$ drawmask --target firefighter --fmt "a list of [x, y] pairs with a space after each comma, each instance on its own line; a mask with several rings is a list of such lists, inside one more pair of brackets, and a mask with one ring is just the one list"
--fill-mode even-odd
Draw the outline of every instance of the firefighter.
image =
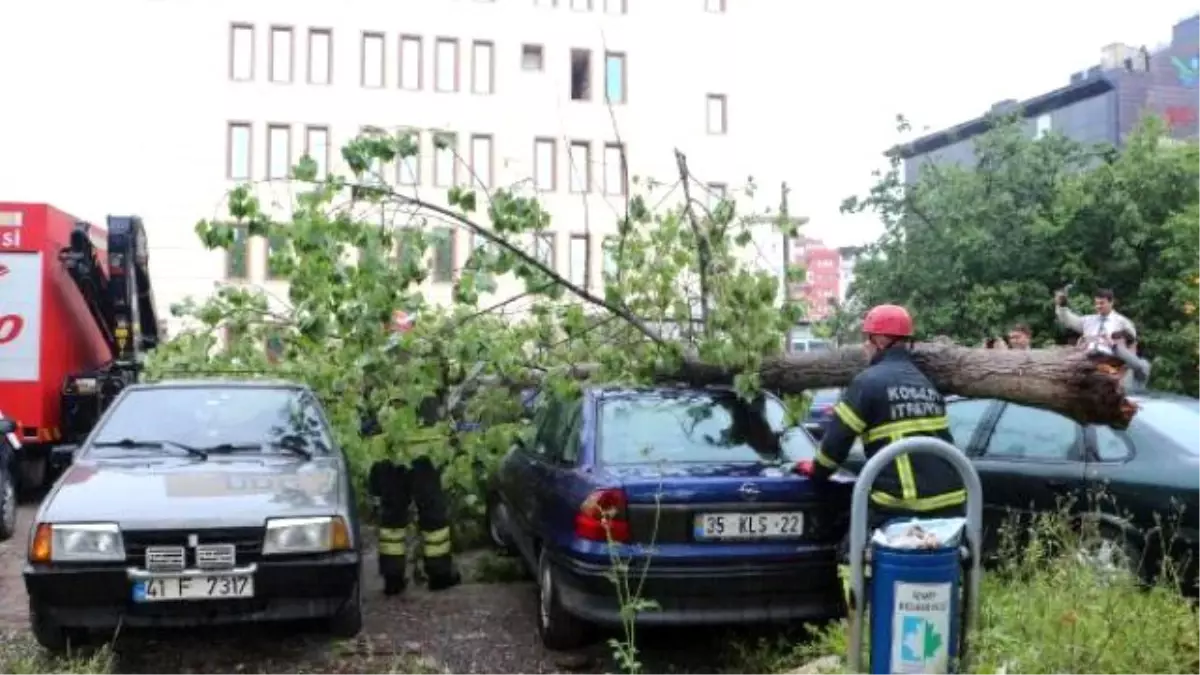
[[[863, 329], [870, 366], [855, 377], [833, 410], [834, 414], [813, 461], [797, 466], [797, 471], [819, 481], [827, 480], [845, 460], [856, 439], [861, 437], [866, 456], [870, 458], [889, 443], [910, 436], [933, 436], [952, 443], [943, 396], [912, 362], [911, 355], [913, 321], [905, 308], [895, 305], [879, 305], [865, 315]], [[879, 474], [870, 497], [872, 503], [870, 523], [871, 530], [894, 518], [919, 516], [925, 518], [962, 516], [967, 495], [953, 466], [943, 459], [927, 454], [901, 455]]]
[[[368, 482], [369, 492], [379, 503], [379, 544], [378, 557], [379, 571], [385, 582], [385, 595], [397, 595], [405, 590], [407, 583], [407, 532], [410, 519], [410, 507], [415, 504], [422, 545], [422, 555], [428, 588], [434, 591], [447, 589], [460, 583], [461, 578], [452, 561], [448, 506], [441, 480], [441, 473], [420, 446], [439, 442], [439, 436], [431, 433], [411, 440], [409, 451], [417, 455], [410, 466], [385, 459], [375, 462], [369, 471]], [[374, 415], [364, 409], [361, 430], [365, 437], [382, 432]], [[422, 424], [431, 425], [436, 421], [436, 400], [426, 399], [421, 406]]]

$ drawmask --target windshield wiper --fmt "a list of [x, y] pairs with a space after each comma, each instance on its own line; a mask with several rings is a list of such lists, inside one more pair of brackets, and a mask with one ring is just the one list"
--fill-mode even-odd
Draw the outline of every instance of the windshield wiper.
[[111, 447], [134, 449], [148, 448], [149, 449], [164, 449], [169, 446], [177, 447], [184, 450], [190, 455], [198, 457], [206, 460], [209, 454], [204, 450], [174, 441], [144, 440], [137, 440], [130, 438], [124, 438], [118, 441], [104, 442], [97, 442], [92, 444], [92, 447], [104, 448]]
[[261, 443], [245, 443], [239, 444], [225, 443], [203, 448], [202, 451], [208, 453], [228, 453], [261, 450], [265, 447], [284, 449], [302, 457], [307, 460], [312, 460], [312, 453], [307, 449], [293, 442], [268, 441]]

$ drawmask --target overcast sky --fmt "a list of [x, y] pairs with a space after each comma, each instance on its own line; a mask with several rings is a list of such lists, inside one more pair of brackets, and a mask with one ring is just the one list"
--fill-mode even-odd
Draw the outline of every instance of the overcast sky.
[[857, 244], [877, 236], [879, 227], [875, 218], [851, 218], [837, 213], [842, 197], [869, 187], [871, 168], [883, 165], [880, 153], [895, 141], [894, 114], [905, 113], [917, 132], [939, 130], [985, 113], [993, 103], [1008, 98], [1022, 100], [1067, 85], [1071, 73], [1098, 64], [1102, 47], [1115, 42], [1152, 47], [1169, 42], [1174, 23], [1197, 12], [1197, 3], [1178, 0], [1146, 0], [1131, 3], [1073, 0], [1013, 0], [1003, 3], [978, 3], [944, 0], [909, 0], [905, 2], [806, 2], [799, 0], [740, 0], [779, 4], [771, 9], [790, 15], [774, 24], [777, 33], [770, 43], [784, 62], [802, 49], [806, 60], [824, 61], [828, 67], [805, 69], [806, 86], [828, 92], [823, 101], [790, 103], [789, 107], [802, 107], [804, 120], [790, 165], [784, 172], [793, 187], [791, 199], [813, 219], [807, 233], [835, 245]]

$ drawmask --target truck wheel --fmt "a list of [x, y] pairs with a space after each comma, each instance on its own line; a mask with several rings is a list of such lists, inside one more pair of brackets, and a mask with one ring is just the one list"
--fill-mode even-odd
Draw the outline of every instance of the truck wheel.
[[15, 534], [17, 517], [17, 495], [15, 481], [12, 471], [5, 467], [0, 466], [0, 541], [8, 540]]
[[40, 453], [30, 453], [18, 458], [17, 463], [19, 473], [18, 486], [19, 494], [25, 498], [35, 498], [45, 486], [48, 470], [48, 458]]

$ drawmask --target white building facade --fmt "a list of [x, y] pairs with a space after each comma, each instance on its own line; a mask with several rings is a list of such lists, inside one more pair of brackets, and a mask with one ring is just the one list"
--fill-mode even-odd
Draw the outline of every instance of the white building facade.
[[[345, 172], [338, 149], [366, 127], [419, 132], [421, 154], [414, 162], [381, 168], [385, 181], [439, 203], [453, 183], [535, 190], [553, 217], [552, 236], [530, 244], [570, 280], [596, 288], [601, 280], [603, 238], [614, 234], [631, 176], [672, 184], [678, 179], [673, 148], [684, 150], [697, 181], [693, 192], [732, 193], [742, 211], [778, 204], [778, 175], [754, 171], [761, 154], [774, 152], [766, 109], [773, 106], [771, 83], [745, 77], [746, 61], [757, 60], [753, 27], [770, 20], [769, 2], [742, 0], [358, 0], [342, 3], [312, 0], [107, 0], [103, 3], [48, 0], [22, 9], [0, 9], [0, 58], [19, 67], [0, 71], [0, 84], [25, 103], [8, 107], [0, 121], [0, 184], [4, 199], [47, 202], [97, 223], [108, 213], [137, 213], [147, 222], [153, 280], [161, 310], [189, 295], [202, 297], [228, 278], [261, 284], [280, 298], [286, 291], [268, 277], [266, 241], [251, 240], [239, 260], [202, 249], [192, 229], [197, 220], [224, 216], [223, 195], [241, 180], [269, 183], [269, 200], [291, 203], [286, 170], [307, 152], [323, 170]], [[467, 230], [454, 229], [448, 251], [435, 251], [431, 299], [448, 297], [453, 271], [465, 263], [473, 242]], [[752, 174], [761, 186], [755, 201], [736, 192]], [[434, 135], [446, 137], [455, 153], [435, 150]], [[629, 161], [623, 172], [620, 147]]]

